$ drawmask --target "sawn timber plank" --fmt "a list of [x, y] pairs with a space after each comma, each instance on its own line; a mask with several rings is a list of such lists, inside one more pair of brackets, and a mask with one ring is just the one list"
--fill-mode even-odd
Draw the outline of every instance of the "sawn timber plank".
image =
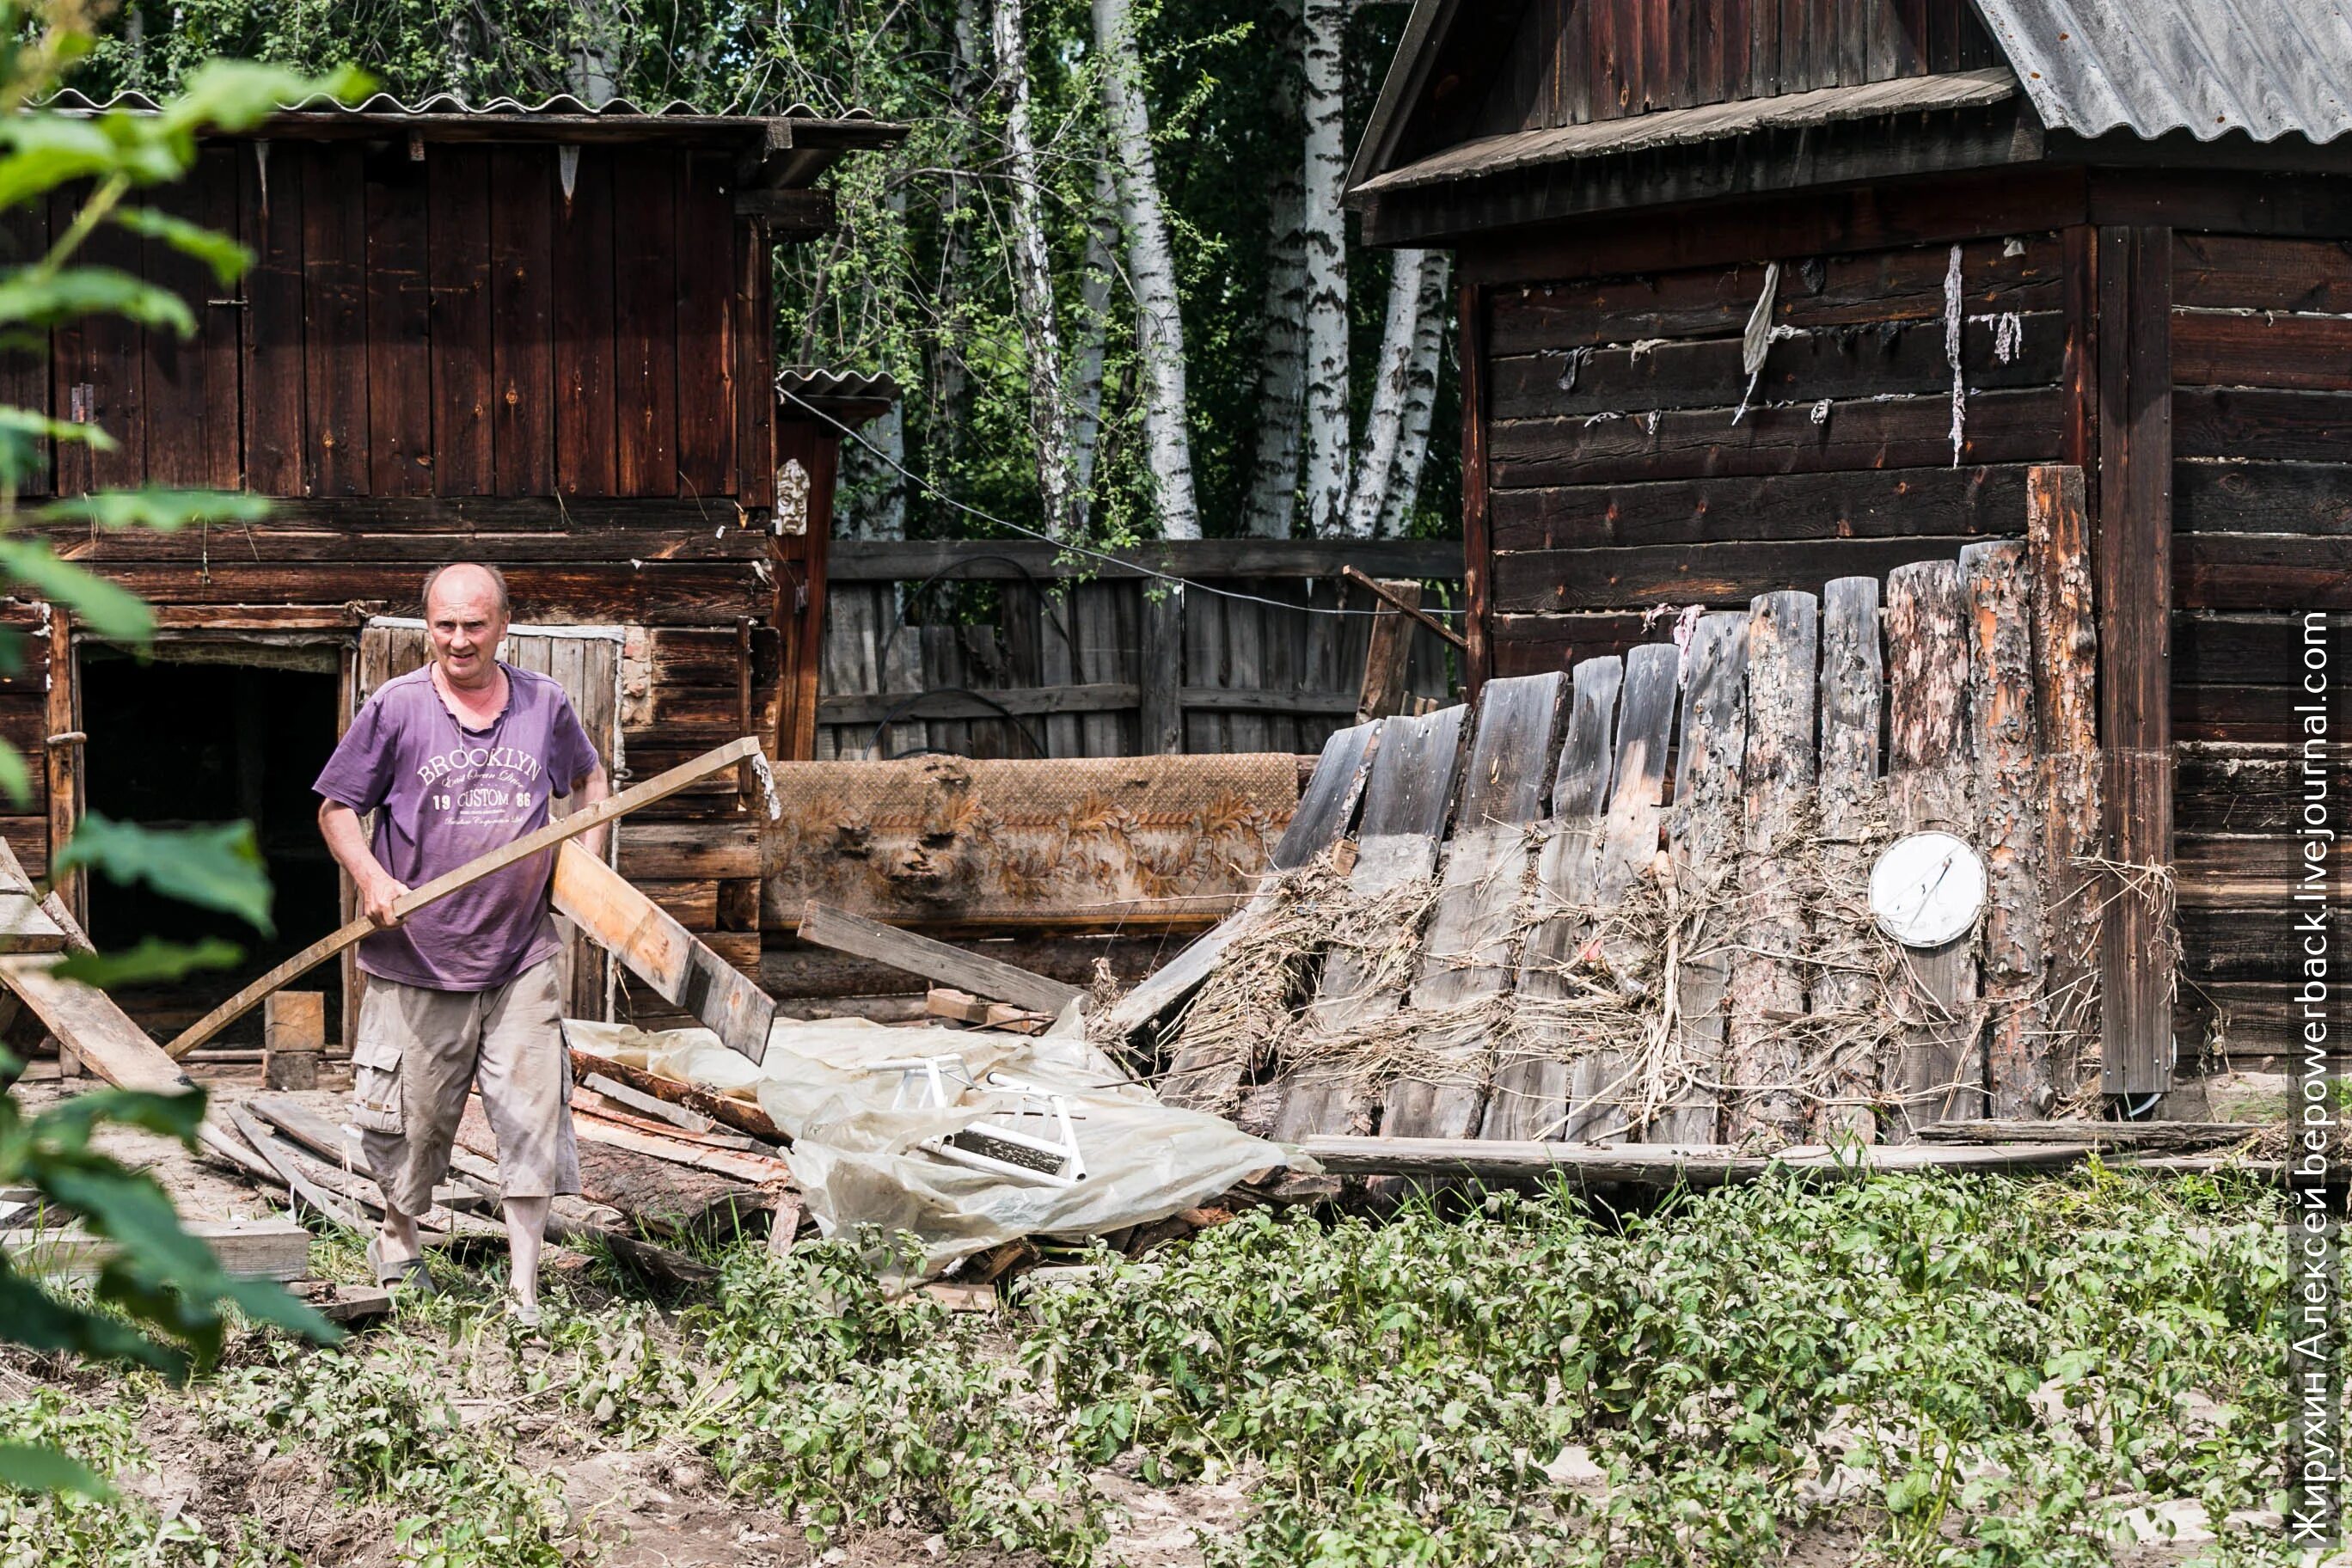
[[[1528, 829], [1541, 815], [1553, 763], [1566, 682], [1560, 672], [1489, 680], [1480, 690], [1477, 722], [1454, 835], [1446, 847], [1437, 900], [1416, 968], [1412, 994], [1415, 1012], [1462, 1009], [1507, 992], [1514, 975], [1523, 887], [1533, 852]], [[1426, 1026], [1419, 1034], [1415, 1054], [1420, 1062], [1445, 1064], [1432, 1073], [1402, 1075], [1388, 1095], [1383, 1130], [1391, 1136], [1471, 1136], [1479, 1128], [1491, 1075], [1494, 1030], [1472, 1018]]]

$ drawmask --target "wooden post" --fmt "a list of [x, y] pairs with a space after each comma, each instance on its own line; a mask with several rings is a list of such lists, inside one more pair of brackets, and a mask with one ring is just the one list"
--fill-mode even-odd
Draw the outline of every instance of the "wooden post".
[[1484, 401], [1486, 343], [1483, 289], [1476, 284], [1465, 284], [1458, 289], [1459, 321], [1458, 357], [1461, 369], [1465, 594], [1464, 632], [1466, 640], [1463, 688], [1472, 700], [1491, 669], [1491, 641], [1487, 624], [1491, 546], [1488, 513], [1486, 412]]
[[59, 875], [55, 869], [57, 855], [71, 837], [82, 812], [85, 761], [84, 735], [70, 615], [62, 605], [49, 606], [45, 757], [48, 825], [48, 850], [51, 883], [78, 923], [88, 926], [86, 877], [79, 869]]
[[[1887, 780], [1890, 817], [1896, 835], [1942, 829], [1974, 846], [1981, 842], [1967, 742], [1969, 644], [1965, 628], [1965, 589], [1957, 562], [1927, 561], [1899, 566], [1886, 579], [1890, 753]], [[1983, 1077], [1972, 931], [1938, 948], [1902, 952], [1915, 994], [1897, 998], [1905, 1014], [1895, 1086], [1906, 1100], [1898, 1122], [1900, 1139], [1908, 1142], [1912, 1123], [1981, 1118]]]
[[[1359, 724], [1402, 711], [1414, 623], [1392, 605], [1381, 603], [1375, 597], [1378, 611], [1371, 623], [1356, 720]], [[1381, 580], [1381, 586], [1399, 600], [1419, 606], [1422, 599], [1422, 586], [1416, 580]]]
[[1783, 592], [1760, 595], [1752, 601], [1748, 624], [1747, 737], [1741, 771], [1744, 823], [1739, 858], [1738, 944], [1732, 956], [1728, 997], [1727, 1137], [1736, 1143], [1759, 1129], [1797, 1141], [1806, 1120], [1804, 1104], [1794, 1091], [1798, 1062], [1794, 1028], [1806, 1008], [1800, 957], [1810, 944], [1810, 923], [1800, 879], [1782, 857], [1811, 853], [1797, 842], [1797, 831], [1815, 787], [1819, 604], [1812, 593]]
[[2170, 228], [2109, 226], [2099, 230], [2099, 471], [2096, 560], [2106, 858], [2133, 871], [2109, 879], [2102, 945], [2102, 1087], [2109, 1093], [2144, 1097], [2169, 1089], [2175, 950], [2168, 900], [2157, 896], [2171, 865], [2173, 809], [2169, 708], [2169, 616], [2171, 601]]
[[299, 1090], [317, 1088], [319, 1061], [325, 1044], [324, 993], [281, 991], [266, 998], [264, 1018], [264, 1075], [267, 1087], [273, 1090]]
[[2062, 1101], [2079, 1086], [2081, 1049], [2098, 1036], [2097, 979], [2099, 969], [2101, 915], [2098, 875], [2078, 861], [2096, 849], [2100, 806], [2100, 763], [2096, 729], [2097, 647], [2083, 470], [2075, 466], [2050, 465], [2029, 470], [2027, 560], [2032, 605], [2038, 800], [2042, 802], [2044, 858], [2042, 900], [2047, 921], [2043, 1016], [2050, 1035], [2052, 1083]]
[[1980, 987], [1987, 1007], [1986, 1053], [1991, 1116], [2009, 1120], [2044, 1116], [2053, 1103], [2053, 1086], [2041, 1001], [2044, 938], [2042, 812], [2039, 805], [2025, 545], [2007, 540], [1974, 543], [1960, 551], [1959, 563], [1969, 597], [1970, 634], [1969, 723], [1988, 881]]
[[1139, 754], [1181, 754], [1185, 749], [1181, 697], [1184, 605], [1185, 594], [1181, 584], [1146, 582], [1141, 588], [1140, 623], [1141, 639], [1135, 668], [1139, 693]]

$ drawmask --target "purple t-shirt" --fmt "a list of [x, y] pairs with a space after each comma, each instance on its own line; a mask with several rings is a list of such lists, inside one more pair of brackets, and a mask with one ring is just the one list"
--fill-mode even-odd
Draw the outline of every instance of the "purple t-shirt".
[[[363, 706], [313, 786], [318, 795], [362, 813], [377, 812], [373, 853], [389, 874], [412, 889], [524, 837], [549, 822], [551, 795], [567, 795], [597, 764], [594, 750], [558, 681], [501, 662], [510, 690], [505, 710], [481, 731], [463, 729], [432, 683], [430, 665], [384, 683]], [[550, 849], [460, 889], [411, 915], [396, 929], [371, 933], [357, 947], [360, 969], [387, 980], [443, 991], [483, 991], [505, 984], [559, 948], [547, 900], [555, 852]]]

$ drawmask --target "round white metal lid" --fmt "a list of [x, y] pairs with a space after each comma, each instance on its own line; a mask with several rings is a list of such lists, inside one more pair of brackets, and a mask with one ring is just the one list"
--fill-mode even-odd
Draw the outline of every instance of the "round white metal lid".
[[1911, 948], [1934, 948], [1948, 943], [1970, 931], [1982, 907], [1988, 884], [1983, 859], [1966, 842], [1947, 832], [1926, 832], [1906, 836], [1887, 847], [1874, 863], [1868, 896], [1876, 924], [1891, 938]]

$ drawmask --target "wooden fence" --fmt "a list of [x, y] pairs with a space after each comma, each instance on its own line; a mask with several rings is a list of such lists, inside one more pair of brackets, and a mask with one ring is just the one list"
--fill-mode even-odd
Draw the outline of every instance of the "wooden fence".
[[[1459, 542], [1210, 541], [1162, 544], [1118, 553], [1119, 565], [1063, 556], [1033, 541], [836, 542], [830, 555], [814, 755], [818, 761], [884, 758], [936, 751], [977, 758], [1095, 757], [1183, 752], [1314, 752], [1355, 713], [1373, 616], [1320, 612], [1377, 608], [1370, 594], [1341, 580], [1344, 564], [1378, 577], [1423, 580], [1431, 608], [1459, 602], [1463, 558]], [[1409, 699], [1446, 700], [1459, 679], [1453, 650], [1430, 630], [1415, 629], [1406, 680]], [[1176, 590], [1138, 568], [1171, 574], [1200, 585]]]
[[[1233, 965], [1211, 976], [1174, 1041], [1163, 1095], [1286, 1139], [1376, 1130], [1386, 1136], [1707, 1143], [1765, 1131], [1787, 1141], [1914, 1137], [1924, 1122], [2042, 1117], [2087, 1096], [2086, 1058], [2097, 1047], [2098, 931], [2103, 914], [2156, 900], [2147, 886], [2113, 886], [2092, 857], [2097, 806], [2094, 644], [2078, 470], [2040, 468], [2032, 476], [2028, 538], [1990, 541], [1891, 574], [1759, 596], [1748, 611], [1708, 614], [1686, 627], [1687, 648], [1655, 643], [1554, 672], [1488, 681], [1475, 707], [1384, 721], [1365, 763], [1365, 736], [1335, 739], [1306, 797], [1361, 800], [1347, 891], [1295, 917], [1263, 908], [1256, 918], [1331, 945], [1307, 996], [1246, 994], [1281, 965]], [[1989, 880], [1979, 921], [1939, 947], [1900, 949], [1875, 931], [1865, 891], [1876, 851], [1897, 836], [1933, 828], [1978, 848]], [[2163, 1066], [2112, 1055], [2101, 1060], [2107, 1092], [2160, 1092]], [[1137, 1025], [1155, 990], [1142, 985], [1112, 1019]], [[1324, 773], [1369, 769], [1360, 792]]]

